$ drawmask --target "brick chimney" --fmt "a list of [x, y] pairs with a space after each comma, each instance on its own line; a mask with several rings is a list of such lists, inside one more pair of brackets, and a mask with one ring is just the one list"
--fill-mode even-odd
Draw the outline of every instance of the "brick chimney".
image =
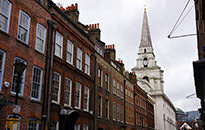
[[130, 72], [129, 75], [129, 79], [132, 83], [136, 84], [137, 82], [137, 78], [135, 72]]
[[123, 60], [119, 59], [117, 62], [120, 67], [120, 70], [123, 75], [125, 72], [125, 70]]
[[107, 51], [108, 58], [114, 61], [116, 60], [116, 53], [114, 44], [112, 45], [106, 45], [105, 47], [106, 53]]
[[95, 24], [89, 24], [88, 30], [88, 34], [92, 42], [93, 40], [94, 44], [97, 40], [100, 40], [100, 37], [101, 31], [99, 27], [99, 23]]
[[75, 5], [73, 3], [71, 6], [67, 6], [66, 9], [65, 9], [61, 7], [59, 8], [63, 11], [64, 11], [65, 14], [75, 23], [77, 23], [79, 19], [79, 16], [78, 5], [76, 2]]

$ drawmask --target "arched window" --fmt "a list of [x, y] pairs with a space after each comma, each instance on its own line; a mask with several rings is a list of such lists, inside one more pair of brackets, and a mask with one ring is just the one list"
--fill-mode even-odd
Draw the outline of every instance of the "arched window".
[[[9, 114], [8, 116], [8, 120], [10, 118], [14, 118], [14, 115], [15, 114]], [[15, 130], [20, 130], [20, 128], [21, 122], [18, 122], [18, 128]], [[16, 118], [18, 118], [18, 120], [21, 120], [21, 116], [17, 115], [15, 115]]]
[[146, 53], [146, 49], [144, 49], [144, 53]]
[[148, 81], [149, 83], [149, 78], [146, 76], [144, 76], [143, 79]]

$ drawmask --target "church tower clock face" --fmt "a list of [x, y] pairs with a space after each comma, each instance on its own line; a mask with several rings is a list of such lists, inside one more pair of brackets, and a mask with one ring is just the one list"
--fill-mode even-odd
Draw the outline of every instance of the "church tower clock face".
[[144, 67], [148, 67], [148, 62], [147, 58], [144, 58], [143, 63]]

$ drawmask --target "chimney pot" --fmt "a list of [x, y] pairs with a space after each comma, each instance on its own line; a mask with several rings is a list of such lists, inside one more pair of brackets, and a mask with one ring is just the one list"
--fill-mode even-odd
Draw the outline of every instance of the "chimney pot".
[[67, 12], [69, 10], [69, 6], [67, 6], [66, 9]]
[[75, 7], [77, 11], [78, 9], [78, 4], [76, 2]]
[[97, 23], [97, 29], [99, 29], [99, 23]]
[[94, 24], [94, 29], [96, 29], [96, 24]]
[[60, 10], [64, 11], [62, 10], [64, 10], [63, 6], [60, 6]]
[[89, 30], [91, 30], [91, 24], [89, 24]]

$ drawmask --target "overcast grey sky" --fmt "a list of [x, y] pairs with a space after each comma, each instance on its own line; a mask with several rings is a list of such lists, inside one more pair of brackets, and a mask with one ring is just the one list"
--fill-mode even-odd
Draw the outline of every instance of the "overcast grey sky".
[[[78, 9], [80, 13], [79, 21], [85, 24], [89, 24], [100, 23], [101, 35], [101, 40], [108, 44], [115, 44], [116, 47], [117, 57], [122, 59], [125, 65], [126, 70], [130, 70], [136, 66], [136, 62], [138, 49], [140, 43], [144, 5], [146, 5], [153, 47], [157, 62], [158, 65], [161, 66], [164, 71], [164, 77], [165, 85], [164, 83], [165, 92], [172, 102], [173, 102], [174, 106], [182, 109], [185, 111], [197, 110], [200, 106], [199, 101], [196, 96], [187, 99], [186, 96], [195, 93], [195, 89], [193, 76], [193, 72], [192, 61], [197, 60], [197, 45], [196, 36], [187, 37], [175, 39], [168, 39], [167, 37], [188, 0], [54, 0], [55, 3], [60, 3], [64, 8], [72, 4], [78, 3]], [[195, 25], [194, 7], [176, 31], [174, 34], [175, 35], [187, 34], [196, 32]], [[188, 9], [195, 3], [191, 1], [188, 7]]]

